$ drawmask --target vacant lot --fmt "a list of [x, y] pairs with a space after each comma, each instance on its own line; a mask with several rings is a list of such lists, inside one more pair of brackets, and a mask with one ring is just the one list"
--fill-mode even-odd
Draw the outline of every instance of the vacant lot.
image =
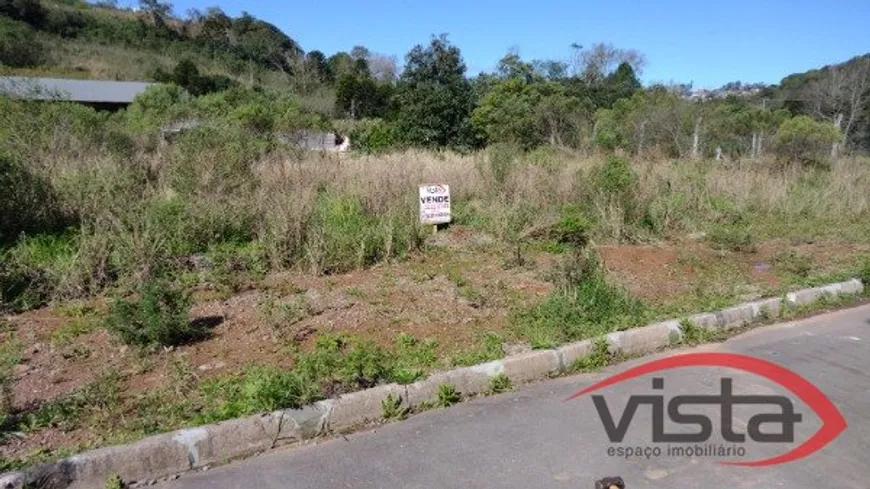
[[[147, 105], [110, 117], [64, 104], [40, 107], [0, 100], [5, 105], [0, 150], [2, 205], [0, 297], [5, 314], [0, 325], [0, 461], [3, 469], [167, 430], [305, 403], [383, 382], [411, 382], [436, 369], [481, 362], [528, 348], [540, 348], [762, 296], [777, 295], [798, 286], [870, 274], [870, 160], [846, 157], [829, 166], [760, 159], [735, 162], [627, 159], [616, 155], [580, 155], [548, 148], [525, 153], [498, 144], [475, 154], [408, 152], [373, 157], [303, 154], [240, 126], [214, 123], [162, 142], [152, 135]], [[420, 183], [449, 183], [452, 189], [454, 224], [435, 235], [417, 222], [416, 188]]]

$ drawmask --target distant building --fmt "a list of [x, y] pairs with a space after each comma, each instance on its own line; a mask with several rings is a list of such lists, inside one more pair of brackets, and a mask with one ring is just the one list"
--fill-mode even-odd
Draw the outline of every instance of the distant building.
[[71, 101], [91, 106], [95, 108], [109, 110], [117, 110], [125, 107], [132, 103], [135, 97], [145, 91], [153, 83], [93, 80], [85, 80], [50, 78], [20, 77], [0, 77], [0, 94], [5, 94], [13, 97], [33, 100], [52, 101]]

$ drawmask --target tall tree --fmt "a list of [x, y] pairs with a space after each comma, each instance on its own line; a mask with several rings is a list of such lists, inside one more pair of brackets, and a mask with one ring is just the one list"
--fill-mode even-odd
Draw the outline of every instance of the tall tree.
[[471, 84], [465, 77], [466, 68], [459, 48], [451, 44], [445, 34], [432, 39], [428, 46], [418, 45], [411, 50], [406, 57], [406, 65], [397, 88], [397, 103], [400, 108], [396, 122], [406, 141], [414, 145], [429, 147], [466, 146], [474, 143], [469, 117], [474, 102]]
[[[806, 90], [806, 96], [814, 116], [830, 121], [843, 135], [846, 144], [852, 142], [854, 132], [863, 118], [867, 115], [867, 104], [870, 99], [870, 54], [840, 65], [832, 66], [822, 70], [822, 74], [815, 83], [810, 84]], [[834, 143], [832, 150], [832, 156], [836, 157], [838, 143]]]
[[150, 15], [155, 25], [163, 27], [167, 26], [166, 20], [171, 16], [173, 7], [172, 3], [162, 2], [158, 0], [140, 0], [140, 8]]
[[323, 52], [315, 50], [305, 54], [305, 63], [304, 61], [305, 70], [320, 83], [329, 82], [332, 78], [327, 60]]
[[574, 54], [572, 66], [575, 76], [581, 79], [588, 84], [600, 83], [621, 64], [626, 63], [630, 66], [636, 74], [642, 73], [646, 60], [643, 54], [633, 49], [621, 49], [607, 43], [596, 43], [587, 48], [577, 44], [573, 44]]

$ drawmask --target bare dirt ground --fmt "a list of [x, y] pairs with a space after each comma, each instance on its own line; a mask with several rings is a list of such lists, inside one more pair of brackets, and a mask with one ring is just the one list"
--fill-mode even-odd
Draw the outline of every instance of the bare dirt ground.
[[[495, 332], [510, 340], [512, 335], [508, 318], [512, 308], [527, 306], [543, 299], [553, 289], [546, 279], [546, 272], [559, 255], [526, 249], [522, 267], [509, 262], [513, 252], [497, 245], [488, 237], [462, 227], [454, 227], [432, 238], [425, 251], [416, 253], [401, 261], [336, 276], [315, 276], [298, 273], [285, 273], [268, 276], [253, 289], [223, 300], [200, 300], [192, 310], [192, 318], [214, 322], [211, 338], [201, 342], [145, 355], [122, 345], [96, 323], [77, 335], [63, 335], [73, 322], [82, 320], [61, 307], [50, 307], [6, 318], [23, 346], [23, 359], [13, 372], [13, 408], [27, 410], [70, 393], [111, 370], [121, 373], [123, 392], [136, 393], [166, 384], [173, 359], [184, 358], [199, 379], [235, 372], [254, 363], [290, 367], [289, 345], [308, 349], [319, 334], [348, 333], [370, 339], [382, 346], [392, 346], [399, 332], [436, 341], [439, 355], [445, 357], [464, 351], [486, 332]], [[612, 279], [622, 284], [634, 295], [653, 307], [704, 307], [696, 298], [705, 294], [731, 295], [737, 300], [778, 292], [793, 278], [782, 257], [788, 250], [809, 259], [813, 273], [826, 273], [869, 251], [867, 246], [831, 243], [793, 244], [779, 241], [760, 244], [754, 253], [722, 252], [702, 242], [688, 240], [674, 244], [601, 246], [597, 248]], [[95, 439], [95, 434], [82, 429], [67, 433], [57, 429], [45, 429], [24, 437], [0, 442], [0, 457], [19, 458], [36, 450], [81, 444]], [[97, 299], [88, 304], [96, 317], [105, 309], [104, 301]]]

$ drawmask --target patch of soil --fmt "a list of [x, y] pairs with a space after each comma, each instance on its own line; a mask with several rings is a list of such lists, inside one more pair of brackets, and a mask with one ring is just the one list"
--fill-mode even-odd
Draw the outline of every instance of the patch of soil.
[[692, 290], [697, 274], [692, 263], [683, 259], [686, 252], [690, 252], [701, 260], [708, 261], [712, 259], [713, 251], [701, 244], [687, 244], [682, 247], [664, 246], [612, 245], [598, 247], [606, 269], [622, 283], [626, 286], [631, 294], [651, 303], [660, 303]]
[[[486, 331], [501, 333], [511, 340], [508, 319], [510, 308], [535, 303], [551, 292], [552, 286], [542, 278], [558, 256], [542, 252], [529, 253], [524, 267], [508, 267], [513, 250], [498, 246], [489, 236], [456, 225], [428, 239], [426, 250], [399, 261], [339, 275], [319, 276], [296, 272], [272, 274], [254, 288], [225, 300], [200, 301], [191, 311], [191, 319], [208, 318], [213, 328], [207, 340], [145, 355], [123, 345], [100, 327], [61, 346], [52, 342], [52, 334], [71, 320], [50, 307], [9, 318], [24, 349], [23, 361], [14, 370], [13, 406], [23, 410], [66, 395], [112, 370], [122, 374], [124, 393], [130, 395], [164, 386], [171, 380], [173, 365], [183, 358], [198, 379], [235, 372], [255, 363], [291, 367], [290, 347], [311, 348], [320, 334], [347, 333], [363, 336], [382, 346], [392, 347], [399, 332], [436, 340], [439, 354], [447, 356], [470, 349]], [[723, 254], [698, 241], [658, 246], [614, 245], [597, 248], [610, 275], [628, 288], [629, 292], [651, 304], [663, 303], [692, 292], [698, 280], [711, 280], [711, 269], [724, 264], [762, 285], [775, 287], [780, 281], [774, 266], [757, 268], [758, 263], [772, 264], [781, 251], [794, 248], [811, 255], [819, 266], [832, 266], [859, 253], [867, 253], [870, 246], [816, 243], [791, 247], [788, 242], [763, 243], [754, 254]], [[68, 434], [57, 430], [44, 430], [0, 443], [0, 456], [23, 456], [36, 449], [49, 449], [96, 441], [99, 435], [81, 430]]]

